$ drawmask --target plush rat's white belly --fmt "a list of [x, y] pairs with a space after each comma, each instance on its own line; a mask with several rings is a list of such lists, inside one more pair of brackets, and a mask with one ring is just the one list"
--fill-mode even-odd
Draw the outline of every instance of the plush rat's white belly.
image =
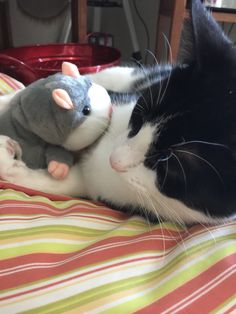
[[127, 130], [130, 116], [133, 108], [133, 104], [129, 105], [123, 105], [120, 107], [116, 107], [115, 106], [111, 123], [108, 131], [94, 148], [87, 154], [85, 156], [82, 163], [83, 164], [82, 171], [85, 185], [88, 196], [94, 199], [102, 198], [122, 204], [130, 203], [130, 201], [135, 202], [135, 196], [129, 186], [123, 178], [121, 173], [118, 173], [111, 167], [109, 159], [112, 152], [121, 139], [123, 134], [127, 134]]

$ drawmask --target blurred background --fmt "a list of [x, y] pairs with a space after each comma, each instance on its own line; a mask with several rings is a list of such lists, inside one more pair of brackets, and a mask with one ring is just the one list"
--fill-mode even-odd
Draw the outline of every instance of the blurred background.
[[[168, 46], [165, 42], [162, 32], [168, 36], [171, 27], [174, 27], [173, 38], [178, 38], [182, 26], [175, 26], [174, 22], [178, 19], [182, 21], [186, 17], [183, 12], [188, 1], [180, 0], [87, 0], [87, 23], [88, 43], [103, 44], [117, 48], [120, 50], [123, 62], [132, 62], [134, 58], [133, 54], [139, 52], [134, 56], [138, 61], [140, 58], [143, 63], [152, 64], [156, 62], [154, 54], [162, 61], [167, 61], [168, 57]], [[71, 7], [74, 0], [0, 0], [0, 48], [5, 48], [1, 42], [1, 37], [10, 36], [9, 46], [16, 47], [35, 44], [62, 43], [71, 42], [73, 39], [71, 33]], [[235, 15], [231, 15], [231, 19], [227, 19], [226, 15], [219, 18], [219, 22], [227, 34], [235, 41], [236, 39], [236, 29], [235, 25], [236, 21], [236, 0], [204, 0], [206, 4], [213, 8], [227, 13], [228, 10]], [[157, 47], [158, 35], [163, 44], [161, 49]], [[170, 17], [164, 12], [171, 8], [171, 13]], [[6, 15], [3, 7], [7, 5], [8, 10]]]

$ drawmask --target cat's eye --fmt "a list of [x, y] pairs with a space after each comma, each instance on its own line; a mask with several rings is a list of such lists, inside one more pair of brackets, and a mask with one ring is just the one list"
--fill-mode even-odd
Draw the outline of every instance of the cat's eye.
[[144, 122], [143, 116], [141, 112], [137, 110], [134, 109], [132, 113], [131, 118], [129, 124], [131, 128], [130, 133], [129, 131], [128, 137], [134, 137], [140, 130], [141, 129]]
[[172, 155], [172, 151], [169, 149], [165, 149], [167, 150], [163, 150], [159, 151], [158, 155], [159, 155], [158, 161], [167, 161]]
[[83, 115], [87, 116], [88, 115], [90, 114], [91, 110], [90, 106], [86, 105], [85, 105], [82, 111]]

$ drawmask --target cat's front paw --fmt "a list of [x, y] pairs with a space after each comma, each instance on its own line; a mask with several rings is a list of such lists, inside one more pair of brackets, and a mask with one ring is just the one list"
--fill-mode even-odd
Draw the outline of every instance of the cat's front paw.
[[27, 172], [27, 168], [20, 158], [21, 158], [22, 151], [18, 143], [7, 136], [1, 135], [0, 136], [0, 178], [7, 181], [14, 183], [15, 179], [24, 176]]
[[0, 135], [0, 152], [5, 156], [7, 156], [14, 159], [20, 160], [22, 155], [22, 151], [20, 145], [14, 140], [9, 137], [4, 135]]

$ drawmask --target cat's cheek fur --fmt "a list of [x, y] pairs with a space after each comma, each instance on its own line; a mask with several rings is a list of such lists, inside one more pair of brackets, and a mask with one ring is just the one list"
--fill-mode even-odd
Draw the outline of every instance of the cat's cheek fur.
[[126, 172], [121, 174], [122, 179], [129, 185], [129, 189], [133, 191], [133, 198], [136, 199], [133, 203], [146, 208], [146, 211], [151, 213], [153, 217], [160, 218], [168, 220], [176, 221], [178, 223], [187, 223], [191, 224], [195, 222], [210, 224], [222, 223], [227, 221], [227, 218], [214, 218], [207, 216], [201, 212], [192, 209], [186, 206], [181, 202], [175, 199], [167, 197], [160, 192], [158, 188], [157, 178], [158, 174], [156, 172], [149, 169], [145, 167], [143, 163], [133, 168]]
[[146, 154], [151, 143], [153, 138], [153, 133], [155, 132], [155, 128], [150, 124], [145, 124], [140, 131], [136, 136], [129, 138], [127, 133], [123, 140], [119, 139], [120, 143], [115, 143], [115, 148], [110, 156], [110, 163], [112, 168], [118, 172], [123, 172], [127, 171], [132, 168], [137, 166], [143, 162]]

